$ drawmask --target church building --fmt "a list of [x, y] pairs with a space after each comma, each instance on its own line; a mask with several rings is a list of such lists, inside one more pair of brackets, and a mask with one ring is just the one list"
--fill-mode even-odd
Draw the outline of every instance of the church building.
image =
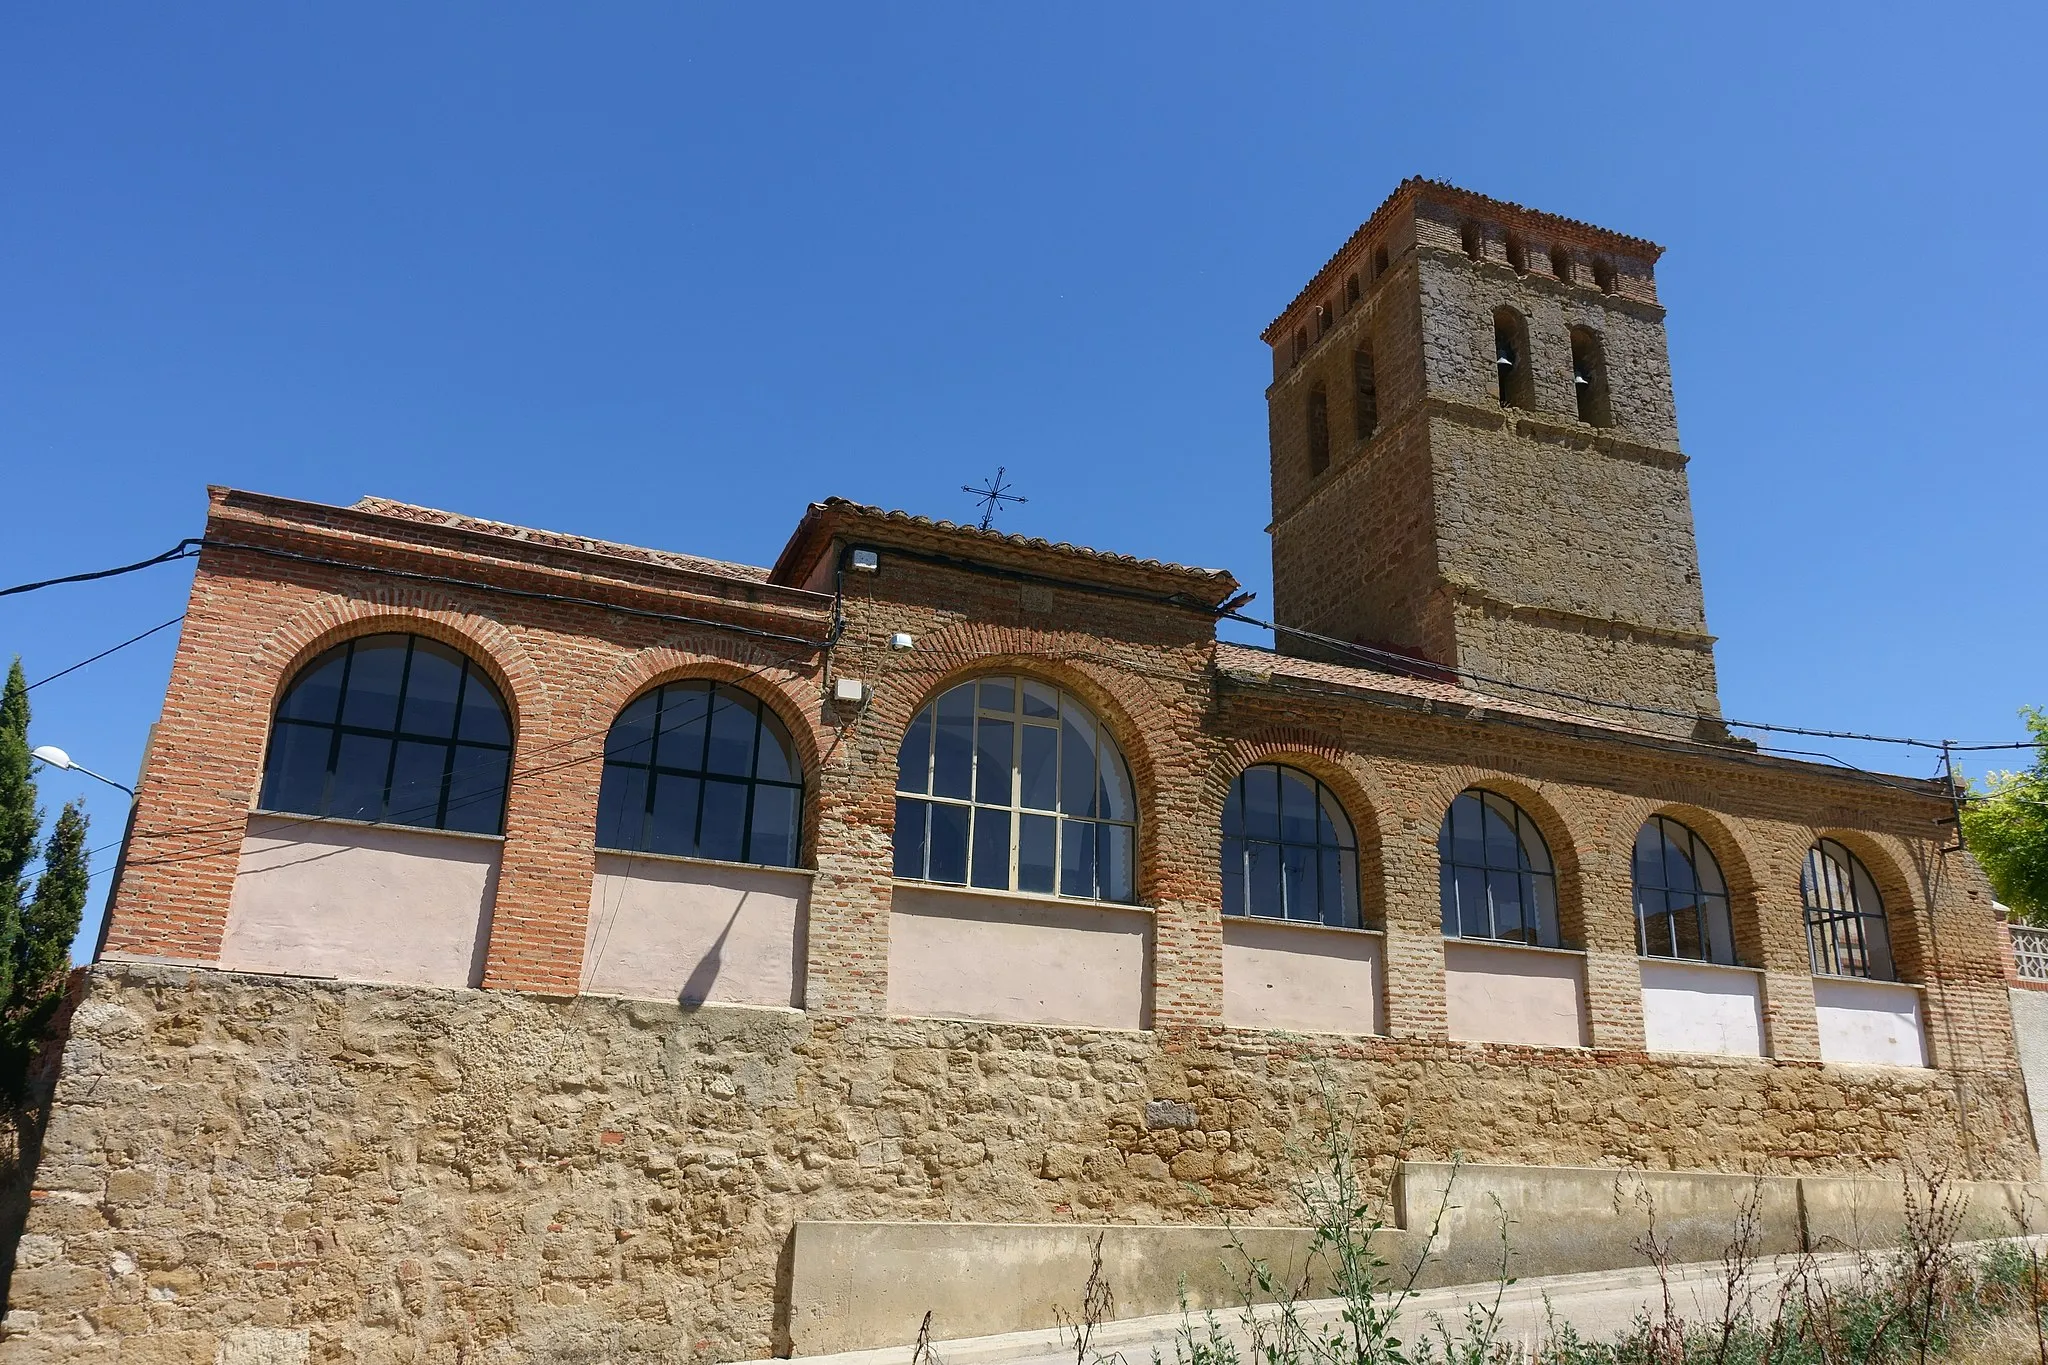
[[1756, 1198], [1770, 1249], [1868, 1242], [1914, 1163], [1940, 1163], [1983, 1221], [2020, 1207], [2039, 1168], [1989, 887], [1956, 840], [1948, 786], [1761, 753], [1722, 723], [1651, 242], [1423, 180], [1404, 181], [1269, 325], [1274, 651], [1217, 638], [1243, 597], [1232, 574], [983, 530], [828, 497], [806, 508], [772, 567], [733, 564], [368, 498], [345, 508], [214, 487], [192, 597], [98, 953], [76, 997], [0, 1348], [0, 1361], [112, 1361], [149, 1342], [166, 1360], [740, 1360], [909, 1344], [928, 1310], [936, 1339], [1043, 1326], [1078, 1302], [1097, 1235], [1123, 1313], [1214, 1301], [1219, 1225], [1299, 1248], [1291, 1196], [1333, 1111], [1390, 1201], [1390, 1246], [1416, 1255], [1446, 1184], [1458, 1191], [1433, 1274], [1451, 1284], [1498, 1247], [1486, 1200], [1503, 1200], [1523, 1274], [1637, 1264], [1624, 1187], [1654, 1190], [1683, 1247], [1711, 1260], [1738, 1203]]

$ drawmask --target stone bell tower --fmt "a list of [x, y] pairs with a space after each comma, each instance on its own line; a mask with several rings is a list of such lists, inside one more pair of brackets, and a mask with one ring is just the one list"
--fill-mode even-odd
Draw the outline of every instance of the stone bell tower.
[[[1705, 738], [1722, 738], [1712, 648], [1705, 621], [1687, 480], [1678, 438], [1653, 243], [1414, 178], [1385, 201], [1262, 335], [1274, 354], [1269, 403], [1275, 619], [1282, 625], [1412, 655], [1478, 689], [1628, 725]], [[1662, 716], [1595, 707], [1481, 680], [1678, 712]], [[1311, 642], [1281, 635], [1281, 650], [1342, 658]]]

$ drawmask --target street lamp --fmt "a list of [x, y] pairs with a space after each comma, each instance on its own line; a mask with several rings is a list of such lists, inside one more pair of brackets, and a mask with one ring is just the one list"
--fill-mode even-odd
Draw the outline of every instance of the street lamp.
[[79, 772], [123, 791], [134, 799], [135, 791], [127, 786], [74, 762], [65, 750], [52, 746], [39, 746], [32, 751], [31, 757], [57, 769]]

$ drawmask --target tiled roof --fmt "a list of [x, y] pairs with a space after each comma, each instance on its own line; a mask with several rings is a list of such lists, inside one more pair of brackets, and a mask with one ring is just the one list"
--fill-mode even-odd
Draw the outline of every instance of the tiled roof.
[[1389, 693], [1461, 708], [1473, 708], [1601, 729], [1621, 734], [1650, 736], [1668, 742], [1672, 736], [1621, 723], [1612, 718], [1568, 712], [1512, 698], [1478, 692], [1459, 684], [1366, 667], [1328, 663], [1282, 655], [1269, 650], [1219, 640], [1215, 657], [1218, 669], [1268, 676], [1312, 680], [1382, 693]]
[[1486, 196], [1443, 181], [1417, 176], [1404, 180], [1312, 276], [1309, 281], [1261, 333], [1261, 339], [1271, 344], [1281, 323], [1308, 297], [1325, 291], [1327, 277], [1386, 220], [1393, 216], [1396, 205], [1427, 191], [1468, 202], [1475, 210], [1495, 214], [1512, 214], [1572, 237], [1597, 237], [1630, 248], [1654, 262], [1663, 253], [1663, 247], [1650, 240], [1614, 231], [1586, 222]]
[[[1089, 564], [1195, 580], [1205, 585], [1218, 602], [1238, 586], [1238, 580], [1226, 570], [1197, 567], [1100, 550], [948, 521], [856, 502], [837, 496], [812, 505], [805, 519], [807, 523], [819, 514], [831, 514], [856, 520], [874, 522], [1030, 552], [1055, 555]], [[804, 537], [801, 525], [774, 570], [779, 576]]]
[[422, 524], [441, 526], [474, 534], [493, 536], [548, 548], [575, 550], [749, 582], [767, 582], [769, 570], [675, 552], [640, 547], [493, 521], [367, 495], [354, 503], [354, 509]]

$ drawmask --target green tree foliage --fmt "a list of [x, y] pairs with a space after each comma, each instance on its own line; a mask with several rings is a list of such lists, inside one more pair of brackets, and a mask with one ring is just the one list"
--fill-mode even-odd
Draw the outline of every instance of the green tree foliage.
[[[2023, 770], [1991, 773], [1963, 809], [1963, 830], [1969, 849], [1983, 867], [1999, 900], [2020, 913], [2029, 923], [2048, 926], [2048, 748], [2038, 748], [2033, 766]], [[2048, 711], [2028, 707], [2021, 712], [2035, 742], [2048, 747]]]
[[0, 1095], [21, 1099], [29, 1063], [61, 1000], [69, 963], [69, 948], [78, 931], [87, 894], [86, 839], [88, 825], [81, 801], [65, 805], [41, 851], [44, 864], [31, 892], [24, 875], [37, 847], [43, 821], [27, 743], [30, 710], [22, 667], [15, 659], [0, 697]]

